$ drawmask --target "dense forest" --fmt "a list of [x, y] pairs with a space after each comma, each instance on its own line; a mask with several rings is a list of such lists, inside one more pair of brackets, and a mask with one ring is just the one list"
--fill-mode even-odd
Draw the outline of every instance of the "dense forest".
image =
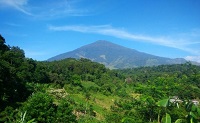
[[48, 61], [38, 61], [25, 57], [24, 51], [18, 47], [12, 47], [5, 44], [5, 40], [0, 34], [0, 122], [5, 123], [91, 123], [162, 123], [169, 123], [173, 122], [180, 123], [196, 123], [200, 122], [200, 107], [199, 103], [200, 99], [200, 66], [193, 65], [189, 62], [184, 64], [164, 65], [149, 67], [144, 67], [124, 69], [110, 70], [103, 65], [86, 59], [75, 59], [71, 58], [58, 61], [46, 62]]

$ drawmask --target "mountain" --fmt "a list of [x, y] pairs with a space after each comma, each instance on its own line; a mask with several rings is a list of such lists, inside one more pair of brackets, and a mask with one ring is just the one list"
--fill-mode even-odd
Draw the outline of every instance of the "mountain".
[[179, 64], [184, 63], [187, 61], [185, 59], [181, 58], [172, 59], [163, 57], [156, 56], [149, 54], [137, 51], [137, 50], [132, 49], [121, 46], [107, 41], [100, 40], [91, 44], [83, 46], [79, 48], [72, 51], [61, 54], [56, 56], [49, 59], [47, 60], [50, 61], [59, 60], [67, 58], [86, 58], [91, 60], [97, 62], [104, 64], [107, 67], [112, 69], [119, 68], [129, 68], [143, 66], [155, 66], [165, 64]]

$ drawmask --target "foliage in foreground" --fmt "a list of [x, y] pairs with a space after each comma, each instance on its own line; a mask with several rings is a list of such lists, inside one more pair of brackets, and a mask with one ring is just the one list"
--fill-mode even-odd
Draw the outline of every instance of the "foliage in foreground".
[[[130, 69], [116, 70], [110, 70], [101, 64], [96, 63], [86, 59], [67, 59], [59, 61], [49, 62], [40, 62], [25, 58], [23, 50], [18, 47], [12, 47], [5, 45], [5, 39], [0, 35], [0, 118], [0, 122], [17, 122], [21, 123], [46, 122], [75, 122], [86, 123], [90, 122], [95, 123], [106, 122], [121, 123], [167, 122], [199, 122], [199, 105], [194, 105], [188, 101], [195, 100], [199, 101], [200, 93], [200, 67], [189, 63], [177, 65], [164, 65], [152, 67], [143, 67]], [[168, 97], [177, 97], [184, 102], [186, 99], [189, 103], [168, 103], [169, 101]], [[163, 102], [163, 98], [167, 98]]]

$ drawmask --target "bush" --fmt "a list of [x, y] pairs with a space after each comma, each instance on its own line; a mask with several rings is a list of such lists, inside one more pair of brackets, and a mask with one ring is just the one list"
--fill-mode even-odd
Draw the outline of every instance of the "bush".
[[26, 111], [27, 111], [26, 120], [29, 120], [34, 119], [38, 122], [50, 122], [54, 121], [55, 115], [56, 117], [55, 111], [56, 113], [56, 105], [53, 104], [53, 100], [52, 97], [45, 93], [38, 92], [38, 93], [33, 94], [24, 104], [22, 108], [23, 112]]

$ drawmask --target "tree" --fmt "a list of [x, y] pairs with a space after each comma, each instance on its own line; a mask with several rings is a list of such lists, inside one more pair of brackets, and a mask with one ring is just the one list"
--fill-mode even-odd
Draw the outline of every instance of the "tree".
[[27, 117], [26, 115], [27, 120], [35, 119], [38, 122], [51, 122], [55, 121], [56, 113], [56, 105], [53, 104], [53, 100], [52, 97], [45, 93], [38, 92], [36, 93], [35, 93], [31, 96], [29, 98], [22, 106], [22, 112], [28, 111], [27, 112]]
[[76, 120], [76, 116], [71, 112], [73, 111], [71, 106], [69, 104], [67, 100], [61, 100], [61, 102], [58, 107], [57, 109], [56, 118], [56, 122], [61, 123], [61, 122], [76, 123], [77, 121]]
[[[9, 48], [6, 44], [5, 46], [5, 40], [0, 34], [0, 54], [2, 55], [3, 52], [4, 54], [4, 52], [9, 50]], [[1, 56], [0, 56], [0, 57], [1, 57]]]
[[21, 67], [23, 63], [25, 58], [24, 51], [18, 47], [14, 47], [10, 48], [9, 46], [5, 45], [5, 39], [0, 35], [0, 76], [0, 103], [1, 105], [0, 110], [5, 108], [8, 105], [16, 105], [16, 102], [20, 102], [25, 100], [29, 94], [25, 86], [25, 82], [20, 80], [20, 76], [17, 75], [18, 72], [21, 72], [19, 68]]
[[73, 111], [67, 100], [62, 99], [58, 105], [56, 105], [54, 104], [53, 99], [51, 96], [46, 93], [36, 92], [38, 93], [35, 93], [31, 96], [29, 98], [22, 106], [21, 110], [23, 112], [27, 111], [26, 115], [26, 119], [27, 121], [30, 120], [35, 119], [36, 122], [42, 123], [59, 122], [76, 123], [76, 116], [71, 112]]

